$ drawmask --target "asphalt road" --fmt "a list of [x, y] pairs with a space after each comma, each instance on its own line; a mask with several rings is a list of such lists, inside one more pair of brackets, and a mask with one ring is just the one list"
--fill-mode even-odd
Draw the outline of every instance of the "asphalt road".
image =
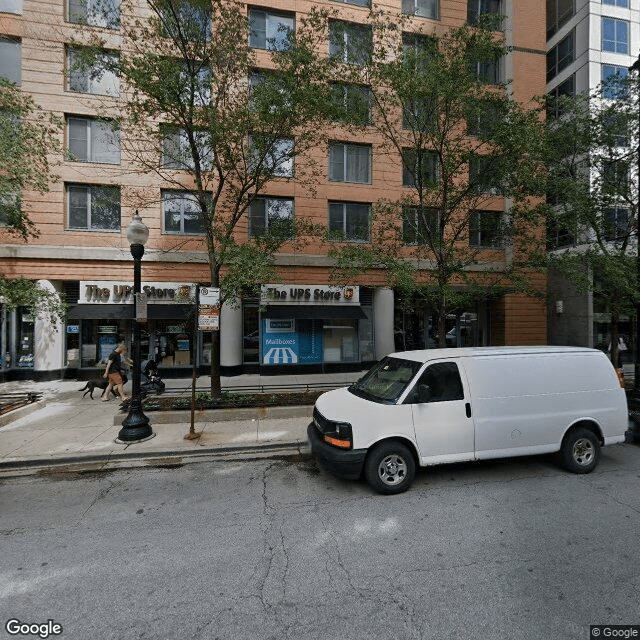
[[[600, 465], [590, 476], [576, 476], [561, 470], [552, 456], [421, 470], [410, 492], [389, 498], [373, 494], [363, 482], [344, 482], [320, 472], [312, 460], [190, 464], [185, 467], [114, 471], [109, 474], [15, 478], [0, 482], [0, 638], [133, 639], [307, 640], [349, 639], [589, 639], [589, 624], [640, 624], [640, 446], [620, 444], [604, 450]], [[26, 624], [62, 625], [62, 634], [10, 635], [5, 626], [11, 618]]]

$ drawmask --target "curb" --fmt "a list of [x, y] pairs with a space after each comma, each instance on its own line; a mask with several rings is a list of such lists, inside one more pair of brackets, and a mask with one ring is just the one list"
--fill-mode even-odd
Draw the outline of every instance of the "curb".
[[279, 443], [236, 447], [221, 447], [210, 449], [178, 451], [172, 450], [124, 454], [102, 455], [82, 457], [67, 457], [50, 460], [38, 459], [0, 463], [0, 479], [24, 476], [47, 476], [65, 474], [83, 474], [113, 471], [118, 469], [151, 467], [160, 468], [179, 468], [189, 463], [204, 462], [214, 460], [224, 462], [237, 460], [302, 458], [310, 455], [310, 447], [308, 443], [294, 442]]

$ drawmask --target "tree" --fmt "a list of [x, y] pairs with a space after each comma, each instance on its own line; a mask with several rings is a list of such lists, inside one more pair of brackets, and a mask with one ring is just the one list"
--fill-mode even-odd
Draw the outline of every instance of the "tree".
[[[17, 237], [25, 242], [39, 234], [23, 202], [22, 193], [26, 190], [33, 190], [42, 193], [48, 192], [50, 181], [56, 177], [52, 175], [49, 155], [59, 149], [60, 121], [40, 108], [31, 97], [21, 91], [19, 87], [0, 76], [0, 232], [9, 236]], [[9, 309], [22, 305], [28, 307], [32, 313], [44, 313], [54, 320], [64, 316], [64, 306], [57, 295], [39, 288], [35, 282], [24, 278], [7, 278], [0, 275], [0, 296]]]
[[638, 149], [631, 143], [638, 140], [639, 130], [638, 124], [639, 110], [637, 81], [613, 75], [592, 93], [570, 97], [550, 98], [548, 128], [549, 199], [551, 206], [548, 215], [550, 254], [548, 264], [575, 284], [578, 291], [584, 293], [592, 291], [611, 315], [611, 357], [615, 366], [619, 364], [619, 323], [624, 315], [633, 313], [640, 299], [637, 280], [636, 261], [638, 218]]
[[428, 301], [437, 314], [439, 346], [445, 346], [445, 321], [449, 313], [463, 309], [474, 299], [502, 295], [506, 291], [534, 292], [529, 264], [531, 249], [540, 244], [542, 234], [536, 233], [544, 188], [544, 172], [541, 162], [543, 131], [538, 104], [521, 105], [510, 96], [508, 84], [498, 79], [498, 62], [507, 52], [503, 39], [495, 29], [495, 22], [483, 16], [477, 27], [461, 26], [440, 35], [404, 32], [415, 29], [415, 23], [382, 14], [374, 17], [371, 30], [376, 34], [368, 61], [360, 65], [346, 65], [342, 76], [348, 83], [370, 87], [370, 125], [381, 136], [383, 148], [403, 171], [403, 197], [375, 203], [371, 223], [371, 244], [339, 244], [331, 251], [337, 262], [336, 277], [344, 281], [368, 269], [383, 268], [390, 284], [408, 296], [418, 296]]
[[[272, 256], [285, 244], [303, 240], [312, 230], [294, 216], [291, 200], [274, 198], [267, 201], [259, 197], [272, 181], [290, 181], [295, 171], [295, 182], [312, 185], [316, 169], [304, 153], [320, 144], [324, 111], [329, 101], [328, 85], [323, 81], [328, 63], [316, 54], [324, 37], [326, 15], [315, 10], [294, 25], [285, 17], [268, 17], [264, 10], [250, 9], [247, 19], [246, 6], [234, 0], [146, 0], [144, 17], [122, 16], [122, 48], [118, 56], [104, 56], [105, 42], [94, 41], [83, 51], [83, 65], [93, 67], [97, 61], [119, 73], [126, 87], [122, 103], [123, 147], [147, 170], [190, 197], [193, 228], [202, 232], [209, 261], [211, 286], [221, 289], [221, 303], [259, 290], [261, 284], [276, 279]], [[212, 334], [211, 393], [220, 395], [219, 331]], [[249, 237], [240, 237], [239, 225], [249, 217]]]

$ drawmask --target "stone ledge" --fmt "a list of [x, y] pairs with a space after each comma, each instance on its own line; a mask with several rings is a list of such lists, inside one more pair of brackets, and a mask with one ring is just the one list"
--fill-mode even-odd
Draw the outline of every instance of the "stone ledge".
[[[278, 406], [266, 407], [195, 410], [194, 415], [194, 423], [252, 420], [285, 419], [290, 418], [307, 417], [311, 419], [313, 411], [313, 405], [303, 405], [301, 406]], [[191, 410], [174, 410], [172, 411], [151, 411], [145, 412], [151, 424], [191, 423]], [[128, 413], [120, 411], [114, 418], [113, 426], [120, 426]]]
[[15, 421], [32, 413], [37, 410], [46, 406], [47, 402], [44, 400], [39, 400], [8, 412], [4, 414], [0, 415], [0, 427], [3, 427]]

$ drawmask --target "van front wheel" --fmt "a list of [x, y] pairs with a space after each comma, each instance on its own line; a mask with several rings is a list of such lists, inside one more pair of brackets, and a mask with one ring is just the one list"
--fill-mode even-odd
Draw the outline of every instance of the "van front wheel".
[[588, 429], [584, 428], [578, 428], [573, 430], [565, 436], [562, 446], [561, 452], [565, 468], [575, 473], [589, 473], [595, 468], [599, 460], [600, 444], [596, 435]]
[[393, 442], [386, 442], [379, 445], [370, 452], [365, 463], [365, 476], [370, 486], [378, 492], [387, 495], [400, 493], [407, 490], [414, 479], [416, 467], [413, 456], [407, 447], [399, 443]]

